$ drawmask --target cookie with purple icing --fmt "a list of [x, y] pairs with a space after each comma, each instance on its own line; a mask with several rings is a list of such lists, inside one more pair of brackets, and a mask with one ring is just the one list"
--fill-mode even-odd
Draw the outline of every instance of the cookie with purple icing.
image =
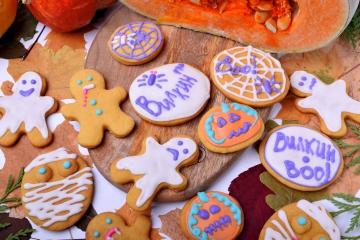
[[181, 225], [184, 232], [189, 239], [198, 239], [221, 240], [231, 240], [236, 238], [242, 231], [244, 224], [244, 214], [238, 202], [232, 197], [224, 193], [207, 191], [209, 192], [200, 192], [193, 198], [186, 203], [181, 213]]
[[325, 135], [310, 128], [300, 125], [292, 124], [294, 125], [287, 125], [275, 128], [265, 137], [260, 146], [260, 158], [262, 163], [269, 173], [284, 184], [292, 188], [303, 191], [316, 191], [325, 188], [335, 181], [342, 173], [344, 164], [342, 154], [340, 150], [334, 142]]
[[113, 57], [118, 61], [126, 65], [139, 65], [150, 61], [158, 55], [162, 49], [164, 42], [164, 38], [162, 33], [158, 26], [150, 21], [144, 22], [132, 22], [122, 26], [116, 29], [112, 35], [108, 43], [108, 47]]

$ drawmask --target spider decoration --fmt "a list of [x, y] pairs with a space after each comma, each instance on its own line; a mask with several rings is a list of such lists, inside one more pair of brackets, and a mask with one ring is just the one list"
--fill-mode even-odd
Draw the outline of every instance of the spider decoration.
[[120, 34], [115, 36], [113, 40], [112, 39], [112, 44], [114, 49], [117, 49], [122, 46], [127, 45], [132, 49], [134, 49], [137, 42], [135, 38], [136, 37], [136, 33], [128, 34], [129, 35], [123, 34], [122, 33]]
[[154, 86], [159, 87], [157, 88], [162, 89], [161, 83], [165, 82], [169, 82], [168, 81], [166, 78], [162, 78], [166, 75], [164, 74], [157, 74], [157, 71], [151, 71], [149, 75], [148, 74], [144, 74], [141, 79], [137, 80], [138, 84], [139, 83], [138, 87], [142, 87], [147, 86], [151, 87]]
[[262, 78], [261, 78], [257, 76], [255, 82], [255, 86], [258, 87], [259, 87], [256, 92], [258, 95], [264, 92], [264, 91], [270, 95], [271, 95], [274, 93], [279, 93], [281, 88], [280, 83], [276, 81], [275, 80], [274, 76], [273, 75], [270, 79]]

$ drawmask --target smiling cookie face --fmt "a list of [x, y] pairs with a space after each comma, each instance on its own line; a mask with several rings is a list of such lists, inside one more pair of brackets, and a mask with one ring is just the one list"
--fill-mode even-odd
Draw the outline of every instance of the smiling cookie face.
[[46, 83], [42, 77], [38, 74], [34, 72], [27, 72], [21, 76], [18, 81], [15, 82], [12, 89], [14, 95], [17, 95], [22, 97], [39, 96], [42, 94], [46, 87]]
[[217, 192], [200, 192], [197, 196], [192, 199], [186, 204], [181, 213], [182, 227], [186, 234], [191, 239], [201, 239], [220, 240], [234, 239], [241, 233], [244, 222], [242, 210], [236, 200], [229, 195]]
[[74, 97], [78, 99], [81, 99], [87, 95], [87, 93], [93, 89], [105, 89], [105, 81], [102, 75], [95, 71], [90, 69], [86, 69], [76, 73], [71, 79], [70, 82], [70, 90]]
[[32, 221], [39, 226], [48, 230], [57, 231], [65, 229], [77, 222], [86, 211], [90, 204], [93, 192], [93, 182], [91, 170], [87, 165], [85, 161], [73, 154], [68, 153], [64, 148], [60, 148], [55, 151], [40, 155], [31, 162], [25, 169], [25, 173], [21, 187], [22, 195], [22, 200], [25, 211]]

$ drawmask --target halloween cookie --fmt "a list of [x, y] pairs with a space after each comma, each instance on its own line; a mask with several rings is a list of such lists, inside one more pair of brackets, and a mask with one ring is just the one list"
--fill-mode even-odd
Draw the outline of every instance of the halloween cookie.
[[70, 79], [70, 90], [76, 101], [62, 106], [61, 111], [65, 118], [69, 120], [77, 120], [80, 124], [80, 131], [77, 139], [80, 145], [84, 147], [91, 148], [98, 146], [102, 141], [105, 128], [118, 137], [124, 137], [129, 134], [135, 125], [134, 120], [124, 113], [120, 108], [119, 104], [124, 101], [126, 97], [126, 93], [125, 89], [121, 87], [117, 87], [110, 90], [106, 90], [105, 85], [105, 81], [102, 75], [94, 70], [86, 69], [78, 72]]
[[151, 222], [149, 218], [145, 216], [139, 215], [133, 225], [127, 225], [122, 217], [114, 213], [108, 212], [100, 214], [93, 218], [87, 227], [86, 232], [86, 239], [89, 240], [126, 240], [150, 240], [151, 226]]
[[93, 191], [93, 175], [90, 167], [87, 166], [86, 162], [75, 154], [67, 152], [64, 148], [60, 148], [51, 152], [40, 155], [33, 160], [26, 168], [21, 187], [22, 201], [26, 215], [37, 225], [45, 229], [53, 231], [58, 231], [66, 229], [76, 223], [86, 212], [91, 202]]
[[199, 123], [198, 130], [198, 134], [201, 141], [208, 150], [215, 152], [224, 153], [235, 152], [247, 147], [257, 141], [261, 137], [264, 130], [264, 125], [262, 120], [257, 111], [247, 106], [236, 103], [223, 103], [219, 106], [216, 106], [210, 109], [207, 113], [203, 115]]
[[287, 95], [290, 85], [286, 74], [279, 61], [269, 54], [255, 48], [250, 46], [246, 47], [235, 47], [221, 52], [212, 60], [210, 70], [212, 80], [216, 87], [225, 95], [233, 101], [256, 107], [268, 106], [280, 101]]
[[226, 194], [218, 192], [199, 192], [196, 196], [186, 203], [181, 212], [181, 225], [184, 232], [189, 239], [196, 239], [203, 240], [207, 239], [212, 240], [234, 240], [241, 232], [244, 225], [244, 215], [238, 202], [230, 196]]
[[152, 60], [154, 58], [159, 54], [164, 44], [164, 39], [162, 34], [158, 26], [151, 22], [148, 21], [144, 22], [133, 22], [122, 26], [115, 30], [110, 39], [108, 43], [108, 47], [111, 53], [116, 60], [126, 65], [137, 65], [145, 63]]
[[12, 94], [10, 95], [0, 97], [0, 145], [5, 146], [12, 146], [24, 133], [27, 137], [33, 146], [42, 147], [50, 143], [52, 139], [52, 133], [49, 131], [46, 120], [47, 116], [56, 110], [57, 106], [56, 102], [53, 97], [43, 96], [46, 91], [46, 81], [38, 73], [32, 72], [25, 72], [14, 84], [12, 88]]
[[259, 240], [283, 240], [287, 239], [316, 240], [340, 240], [340, 231], [333, 220], [323, 206], [315, 203], [311, 203], [306, 200], [301, 200], [296, 203], [289, 204], [278, 211], [266, 222], [260, 234]]
[[146, 120], [159, 125], [173, 125], [185, 122], [197, 116], [201, 111], [210, 97], [210, 83], [207, 77], [200, 71], [188, 65], [181, 63], [174, 63], [161, 66], [150, 70], [142, 74], [134, 80], [129, 89], [129, 97], [132, 105], [137, 113]]
[[296, 101], [296, 106], [300, 111], [314, 113], [318, 115], [320, 119], [320, 125], [321, 131], [330, 136], [335, 137], [341, 137], [345, 135], [347, 131], [346, 125], [344, 119], [348, 118], [356, 122], [360, 123], [360, 102], [353, 99], [347, 94], [347, 88], [345, 80], [337, 80], [330, 84], [325, 84], [315, 76], [304, 71], [295, 71], [291, 77], [291, 83], [292, 91], [297, 95], [304, 98]]
[[274, 129], [265, 137], [260, 146], [260, 158], [262, 163], [269, 173], [286, 185], [297, 190], [308, 191], [316, 191], [325, 188], [337, 179], [341, 175], [344, 165], [341, 151], [334, 142], [326, 136], [316, 131], [304, 126], [298, 125], [285, 125]]
[[197, 145], [193, 140], [187, 137], [175, 137], [162, 144], [158, 143], [153, 137], [148, 137], [144, 139], [141, 152], [137, 155], [114, 160], [110, 169], [112, 180], [119, 184], [124, 184], [130, 182], [134, 182], [134, 184], [130, 189], [127, 196], [127, 202], [132, 209], [136, 210], [143, 211], [149, 208], [158, 191], [164, 188], [176, 190], [183, 190], [187, 185], [187, 179], [179, 171], [180, 168], [194, 164], [197, 160], [199, 153]]

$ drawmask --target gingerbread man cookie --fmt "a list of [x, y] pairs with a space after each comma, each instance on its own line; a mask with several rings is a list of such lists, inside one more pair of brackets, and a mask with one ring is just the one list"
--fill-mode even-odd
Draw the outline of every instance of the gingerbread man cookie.
[[21, 76], [19, 80], [15, 82], [12, 88], [12, 95], [0, 97], [0, 115], [2, 115], [0, 119], [0, 145], [7, 146], [11, 146], [19, 139], [22, 134], [26, 134], [29, 140], [34, 146], [41, 147], [50, 143], [52, 139], [52, 134], [48, 129], [46, 121], [46, 116], [55, 111], [57, 106], [56, 102], [53, 97], [46, 96], [42, 96], [46, 90], [46, 81], [38, 73], [32, 72], [26, 72]]
[[105, 129], [107, 129], [113, 134], [118, 137], [123, 137], [129, 134], [135, 125], [134, 120], [127, 115], [120, 109], [119, 105], [126, 97], [126, 91], [121, 87], [117, 87], [110, 90], [105, 90], [105, 81], [102, 75], [94, 70], [87, 69], [77, 72], [70, 81], [70, 88], [72, 95], [76, 98], [76, 103], [67, 104], [62, 106], [61, 111], [65, 118], [78, 121], [80, 124], [80, 131], [77, 139], [80, 145], [89, 148], [97, 147], [102, 141]]
[[26, 215], [37, 225], [45, 229], [53, 231], [58, 231], [66, 229], [76, 223], [85, 213], [90, 205], [93, 192], [93, 175], [90, 167], [87, 166], [86, 162], [75, 154], [67, 152], [65, 148], [60, 148], [51, 152], [37, 156], [25, 169], [25, 172], [21, 187], [22, 201]]
[[324, 207], [318, 204], [309, 202], [306, 200], [299, 200], [301, 201], [287, 205], [276, 212], [265, 224], [260, 234], [259, 240], [288, 240], [292, 239], [307, 240], [340, 240], [340, 231], [339, 229]]
[[127, 157], [113, 161], [111, 168], [111, 177], [113, 181], [119, 184], [123, 184], [133, 181], [135, 183], [130, 190], [127, 196], [127, 203], [135, 210], [143, 211], [149, 208], [158, 191], [164, 188], [168, 188], [176, 190], [183, 190], [187, 184], [187, 179], [179, 171], [180, 168], [194, 164], [197, 160], [199, 153], [197, 145], [193, 140], [187, 137], [179, 137], [173, 138], [163, 144], [158, 143], [153, 137], [147, 137], [143, 143], [142, 149], [139, 155]]
[[325, 84], [315, 76], [305, 71], [295, 71], [291, 77], [291, 84], [292, 90], [296, 95], [306, 98], [297, 100], [296, 105], [300, 111], [305, 112], [316, 113], [320, 119], [320, 125], [321, 131], [330, 136], [335, 137], [341, 137], [345, 135], [347, 131], [346, 125], [344, 119], [349, 118], [359, 123], [360, 123], [360, 102], [353, 99], [347, 94], [347, 89], [346, 82], [340, 79], [330, 84]]
[[92, 219], [87, 227], [86, 232], [86, 239], [89, 240], [150, 240], [151, 228], [151, 222], [149, 218], [140, 214], [136, 219], [134, 225], [127, 225], [122, 217], [114, 213], [107, 212], [98, 215]]

